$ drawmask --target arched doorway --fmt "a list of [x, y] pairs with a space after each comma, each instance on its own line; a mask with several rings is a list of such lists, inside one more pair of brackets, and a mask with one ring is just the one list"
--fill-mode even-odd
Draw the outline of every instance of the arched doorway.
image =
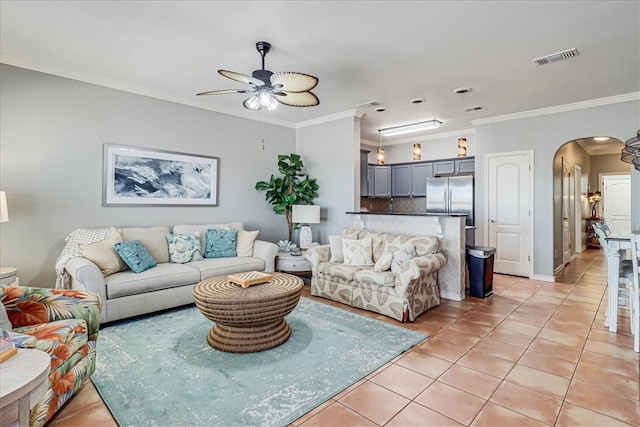
[[[629, 174], [629, 165], [620, 160], [620, 152], [625, 143], [613, 137], [600, 142], [594, 137], [586, 137], [569, 141], [559, 147], [554, 157], [553, 170], [554, 238], [554, 274], [558, 273], [561, 269], [574, 259], [576, 255], [590, 245], [588, 230], [593, 221], [601, 221], [602, 212], [599, 203], [592, 209], [595, 199], [587, 196], [597, 191], [602, 193], [601, 177], [610, 174]], [[592, 218], [592, 210], [595, 216]]]

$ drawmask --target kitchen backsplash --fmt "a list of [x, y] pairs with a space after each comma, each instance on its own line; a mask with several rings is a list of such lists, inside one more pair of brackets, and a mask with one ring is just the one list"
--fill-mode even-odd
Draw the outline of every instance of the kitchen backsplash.
[[426, 210], [426, 199], [423, 197], [405, 198], [407, 197], [389, 199], [375, 198], [366, 198], [362, 197], [360, 206], [362, 210], [367, 210], [371, 212], [390, 212], [391, 200], [393, 205], [393, 213], [424, 213]]

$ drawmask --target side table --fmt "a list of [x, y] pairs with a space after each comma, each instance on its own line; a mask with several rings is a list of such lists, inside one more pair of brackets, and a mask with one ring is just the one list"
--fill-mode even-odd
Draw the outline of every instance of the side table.
[[21, 427], [30, 425], [30, 409], [43, 397], [47, 390], [51, 359], [47, 353], [34, 349], [19, 349], [17, 354], [0, 364], [0, 411], [0, 419], [4, 421], [18, 420], [18, 425]]
[[284, 272], [299, 276], [311, 276], [311, 262], [305, 258], [304, 255], [296, 256], [291, 255], [289, 252], [278, 252], [276, 259], [276, 270], [280, 272]]
[[6, 286], [7, 285], [18, 285], [17, 269], [13, 267], [0, 267], [0, 285]]

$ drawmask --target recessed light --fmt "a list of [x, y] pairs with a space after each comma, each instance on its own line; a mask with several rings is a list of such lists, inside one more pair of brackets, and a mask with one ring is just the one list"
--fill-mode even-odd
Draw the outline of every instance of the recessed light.
[[610, 139], [609, 137], [594, 137], [594, 140], [599, 142], [606, 141]]
[[461, 88], [456, 88], [454, 91], [455, 94], [465, 94], [470, 92], [471, 90], [471, 88], [467, 87], [459, 87]]

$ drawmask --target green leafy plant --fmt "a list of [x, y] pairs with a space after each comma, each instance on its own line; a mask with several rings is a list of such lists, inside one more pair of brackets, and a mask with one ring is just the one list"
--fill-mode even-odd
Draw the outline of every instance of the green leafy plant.
[[313, 204], [313, 199], [318, 197], [318, 186], [315, 178], [311, 178], [306, 174], [302, 172], [304, 165], [299, 155], [295, 154], [289, 155], [278, 155], [278, 170], [282, 177], [276, 177], [273, 173], [268, 181], [260, 181], [255, 184], [255, 189], [259, 191], [266, 191], [265, 200], [273, 205], [273, 211], [277, 214], [285, 215], [288, 227], [288, 240], [291, 241], [293, 228], [292, 215], [292, 205]]

